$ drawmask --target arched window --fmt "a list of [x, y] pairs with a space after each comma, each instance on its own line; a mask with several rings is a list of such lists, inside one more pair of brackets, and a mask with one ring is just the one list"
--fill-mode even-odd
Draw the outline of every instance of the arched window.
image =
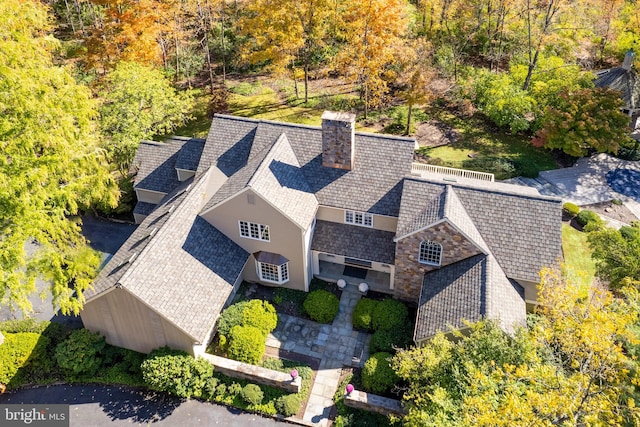
[[441, 262], [442, 250], [441, 244], [427, 240], [426, 240], [421, 243], [420, 247], [419, 256], [419, 262], [425, 264], [439, 266]]

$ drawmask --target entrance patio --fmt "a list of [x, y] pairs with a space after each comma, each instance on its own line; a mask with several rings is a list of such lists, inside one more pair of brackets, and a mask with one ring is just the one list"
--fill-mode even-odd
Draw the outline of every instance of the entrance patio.
[[390, 284], [391, 277], [389, 273], [382, 272], [363, 268], [357, 268], [349, 267], [345, 272], [345, 265], [319, 260], [319, 273], [314, 276], [325, 281], [336, 283], [339, 279], [344, 279], [348, 285], [353, 285], [357, 288], [359, 283], [364, 282], [369, 285], [369, 290], [389, 294], [393, 293]]

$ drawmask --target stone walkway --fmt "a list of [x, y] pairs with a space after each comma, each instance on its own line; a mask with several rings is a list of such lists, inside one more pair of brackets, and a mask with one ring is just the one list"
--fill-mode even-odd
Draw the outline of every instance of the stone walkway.
[[368, 356], [368, 346], [371, 335], [353, 330], [351, 318], [355, 306], [361, 295], [353, 285], [348, 285], [341, 295], [339, 313], [331, 325], [325, 325], [280, 313], [278, 327], [267, 337], [266, 346], [289, 351], [320, 359], [320, 364], [304, 415], [303, 420], [312, 425], [327, 426], [330, 413], [334, 405], [333, 399], [338, 386], [343, 366], [361, 367]]

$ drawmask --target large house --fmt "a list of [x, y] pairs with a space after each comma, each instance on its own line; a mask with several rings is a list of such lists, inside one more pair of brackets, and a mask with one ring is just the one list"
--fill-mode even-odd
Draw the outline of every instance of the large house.
[[331, 280], [345, 279], [351, 286], [366, 282], [371, 289], [417, 305], [415, 341], [420, 342], [443, 330], [464, 327], [463, 318], [472, 321], [485, 317], [497, 319], [506, 331], [524, 322], [527, 308], [535, 304], [539, 269], [557, 263], [561, 255], [561, 200], [542, 196], [530, 188], [432, 172], [418, 173], [413, 161], [414, 139], [356, 132], [353, 114], [325, 112], [321, 127], [315, 127], [220, 115], [215, 116], [207, 140], [175, 138], [165, 143], [141, 142], [134, 161], [137, 171], [135, 190], [139, 201], [134, 212], [138, 228], [102, 270], [87, 296], [81, 315], [85, 327], [103, 333], [109, 343], [143, 352], [165, 345], [199, 354], [210, 340], [219, 312], [232, 299], [242, 280], [307, 291], [313, 276]]

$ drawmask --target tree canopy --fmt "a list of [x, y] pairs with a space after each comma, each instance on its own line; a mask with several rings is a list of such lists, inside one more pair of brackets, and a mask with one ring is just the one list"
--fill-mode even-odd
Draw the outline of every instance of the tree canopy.
[[[86, 245], [77, 223], [68, 218], [96, 204], [114, 206], [117, 201], [117, 190], [106, 166], [104, 152], [98, 148], [95, 119], [96, 109], [89, 90], [78, 84], [67, 69], [53, 64], [52, 52], [59, 44], [49, 33], [51, 29], [47, 8], [39, 1], [6, 0], [0, 3], [0, 282], [0, 302], [15, 309], [30, 311], [29, 294], [34, 290], [36, 276], [50, 280], [54, 306], [60, 307], [63, 313], [78, 313], [83, 301], [83, 291], [89, 286], [100, 260]], [[36, 241], [36, 253], [27, 253], [26, 244]]]

